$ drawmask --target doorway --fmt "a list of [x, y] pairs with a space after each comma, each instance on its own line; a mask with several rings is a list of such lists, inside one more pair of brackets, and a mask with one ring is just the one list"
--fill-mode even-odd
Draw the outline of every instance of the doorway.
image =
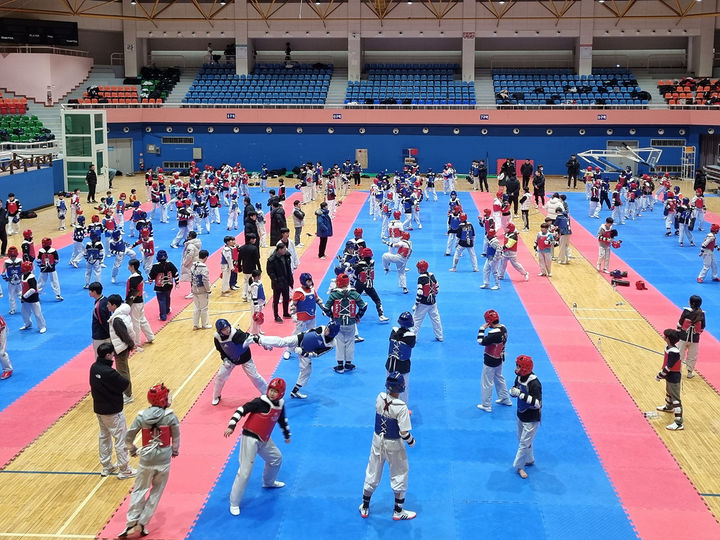
[[131, 138], [119, 138], [117, 139], [108, 139], [108, 168], [120, 171], [124, 174], [134, 174], [133, 157], [133, 142]]

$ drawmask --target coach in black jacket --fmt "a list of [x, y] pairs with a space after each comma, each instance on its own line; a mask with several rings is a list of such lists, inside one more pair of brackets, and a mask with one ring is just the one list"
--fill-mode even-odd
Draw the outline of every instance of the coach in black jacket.
[[266, 263], [266, 271], [271, 282], [273, 293], [273, 310], [276, 322], [282, 322], [278, 312], [278, 307], [280, 296], [282, 296], [283, 306], [283, 318], [292, 318], [288, 311], [289, 307], [290, 290], [294, 284], [291, 266], [291, 258], [286, 246], [283, 242], [278, 242], [275, 249], [271, 254]]
[[[100, 475], [107, 476], [119, 468], [118, 479], [134, 477], [135, 472], [129, 467], [129, 458], [125, 443], [125, 435], [127, 431], [126, 421], [123, 409], [124, 404], [123, 393], [129, 386], [129, 380], [122, 375], [112, 367], [114, 351], [113, 344], [103, 343], [98, 348], [96, 361], [92, 365], [90, 370], [89, 381], [93, 403], [93, 409], [98, 419], [100, 431], [99, 440], [99, 448], [100, 460], [103, 468]], [[117, 459], [117, 466], [112, 462], [112, 446], [114, 445]]]

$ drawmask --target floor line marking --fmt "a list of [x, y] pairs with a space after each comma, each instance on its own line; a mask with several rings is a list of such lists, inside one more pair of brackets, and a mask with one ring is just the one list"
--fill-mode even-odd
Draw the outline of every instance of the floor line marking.
[[99, 475], [99, 472], [83, 471], [53, 471], [31, 470], [0, 470], [0, 473], [25, 474], [32, 474], [65, 475]]
[[74, 519], [82, 510], [85, 506], [94, 496], [99, 489], [104, 483], [108, 477], [102, 477], [95, 487], [78, 506], [71, 516], [69, 517], [57, 532], [56, 535], [62, 535], [66, 529]]

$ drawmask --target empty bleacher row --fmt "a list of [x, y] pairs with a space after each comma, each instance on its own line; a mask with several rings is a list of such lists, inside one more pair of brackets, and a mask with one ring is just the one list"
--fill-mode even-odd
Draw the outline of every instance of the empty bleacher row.
[[692, 77], [685, 77], [680, 79], [658, 81], [658, 89], [660, 93], [664, 98], [666, 103], [671, 106], [697, 105], [712, 106], [720, 106], [720, 80], [707, 78], [700, 79], [696, 79]]
[[27, 99], [23, 97], [2, 97], [2, 93], [0, 93], [0, 115], [8, 115], [25, 114], [27, 109]]
[[577, 75], [568, 69], [536, 70], [516, 69], [496, 70], [492, 72], [496, 104], [501, 105], [561, 105], [565, 104], [582, 105], [647, 105], [651, 96], [640, 87], [631, 71], [619, 68], [594, 70], [591, 75]]
[[296, 64], [291, 68], [286, 68], [284, 64], [257, 64], [253, 74], [245, 75], [237, 75], [233, 64], [206, 64], [201, 69], [182, 101], [189, 104], [216, 103], [241, 104], [301, 104], [320, 105], [325, 103], [333, 69], [333, 66], [302, 64]]
[[344, 104], [384, 104], [439, 105], [476, 105], [474, 82], [454, 80], [459, 66], [455, 64], [366, 64], [366, 76], [364, 80], [348, 82]]

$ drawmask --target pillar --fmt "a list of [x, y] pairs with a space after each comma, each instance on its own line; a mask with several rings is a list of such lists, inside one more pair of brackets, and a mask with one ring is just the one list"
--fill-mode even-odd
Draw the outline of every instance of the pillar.
[[687, 51], [687, 64], [689, 72], [694, 74], [697, 77], [712, 77], [713, 73], [714, 41], [714, 17], [696, 19], [693, 23], [699, 25], [700, 34], [689, 37]]
[[360, 20], [361, 12], [361, 4], [360, 0], [348, 0], [348, 81], [355, 81], [360, 80], [362, 69], [362, 49], [361, 26]]
[[255, 58], [254, 44], [253, 40], [248, 37], [247, 4], [247, 0], [235, 0], [234, 5], [235, 29], [235, 43], [236, 73], [239, 75], [246, 75], [250, 73], [254, 70]]
[[579, 36], [576, 40], [574, 55], [574, 64], [575, 72], [579, 75], [588, 75], [592, 73], [592, 61], [593, 45], [594, 25], [593, 20], [594, 4], [594, 0], [581, 0], [581, 17], [579, 21]]
[[462, 81], [474, 81], [475, 77], [475, 41], [476, 35], [475, 30], [476, 26], [475, 19], [476, 0], [463, 0], [462, 45], [462, 58], [461, 62], [462, 72]]
[[123, 42], [124, 64], [125, 77], [137, 77], [142, 64], [142, 52], [138, 46], [137, 31], [137, 26], [135, 21], [123, 20], [122, 26], [123, 30]]

